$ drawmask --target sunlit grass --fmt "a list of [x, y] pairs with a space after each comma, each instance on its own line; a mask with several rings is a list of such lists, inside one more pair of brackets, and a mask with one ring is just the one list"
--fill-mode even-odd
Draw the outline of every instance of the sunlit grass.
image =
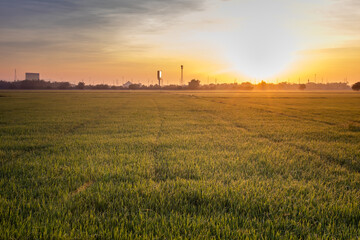
[[73, 238], [92, 239], [115, 238], [128, 239], [215, 238], [219, 239], [256, 238], [330, 238], [357, 239], [360, 235], [360, 133], [357, 128], [360, 121], [360, 95], [352, 93], [262, 93], [145, 92], [44, 92], [1, 92], [0, 107], [0, 177], [0, 236], [5, 239], [26, 239]]

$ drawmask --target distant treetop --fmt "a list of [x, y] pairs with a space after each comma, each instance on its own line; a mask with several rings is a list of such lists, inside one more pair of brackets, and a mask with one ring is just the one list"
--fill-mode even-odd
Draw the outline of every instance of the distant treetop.
[[358, 82], [356, 83], [352, 86], [352, 88], [354, 91], [359, 91], [360, 89], [360, 82]]

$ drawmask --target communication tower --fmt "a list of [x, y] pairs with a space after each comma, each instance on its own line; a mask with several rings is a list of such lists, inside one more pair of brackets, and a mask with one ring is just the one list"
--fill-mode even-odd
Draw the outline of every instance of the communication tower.
[[181, 81], [180, 85], [183, 86], [183, 65], [181, 65]]

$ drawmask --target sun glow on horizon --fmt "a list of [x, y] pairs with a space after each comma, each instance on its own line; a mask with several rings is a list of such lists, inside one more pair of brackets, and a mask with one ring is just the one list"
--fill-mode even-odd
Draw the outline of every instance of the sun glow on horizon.
[[296, 48], [291, 44], [291, 40], [283, 35], [279, 37], [274, 35], [264, 39], [263, 38], [266, 34], [258, 32], [256, 37], [252, 39], [245, 39], [245, 41], [249, 41], [249, 43], [238, 47], [237, 50], [231, 53], [230, 60], [234, 70], [249, 77], [260, 78], [271, 78], [287, 69], [295, 59]]
[[[241, 5], [242, 9], [238, 27], [229, 44], [226, 50], [228, 59], [234, 70], [246, 76], [260, 79], [271, 78], [285, 70], [294, 60], [295, 54], [299, 49], [296, 43], [296, 37], [289, 23], [289, 14], [290, 9], [280, 1], [276, 2], [272, 2], [260, 0], [249, 1], [245, 4]], [[258, 6], [264, 6], [261, 8]]]

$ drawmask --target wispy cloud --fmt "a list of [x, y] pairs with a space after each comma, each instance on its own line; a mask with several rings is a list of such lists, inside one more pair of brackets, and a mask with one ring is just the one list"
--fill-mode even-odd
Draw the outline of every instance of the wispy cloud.
[[333, 28], [339, 32], [354, 34], [352, 33], [360, 34], [360, 1], [356, 0], [333, 0], [333, 3], [326, 16], [326, 20], [328, 20]]
[[[84, 50], [91, 46], [99, 50], [114, 43], [114, 39], [126, 45], [132, 44], [129, 39], [129, 33], [133, 38], [138, 33], [144, 34], [148, 33], [150, 34], [162, 29], [166, 29], [168, 25], [179, 17], [189, 12], [199, 11], [203, 9], [203, 1], [180, 0], [79, 0], [4, 0], [0, 2], [0, 30], [2, 33], [0, 37], [0, 49], [5, 52], [10, 49], [16, 47], [19, 51], [31, 48], [34, 50], [40, 50], [49, 46], [60, 47], [62, 51], [67, 48], [71, 49], [76, 45], [78, 51]], [[56, 51], [56, 47], [51, 50]]]

